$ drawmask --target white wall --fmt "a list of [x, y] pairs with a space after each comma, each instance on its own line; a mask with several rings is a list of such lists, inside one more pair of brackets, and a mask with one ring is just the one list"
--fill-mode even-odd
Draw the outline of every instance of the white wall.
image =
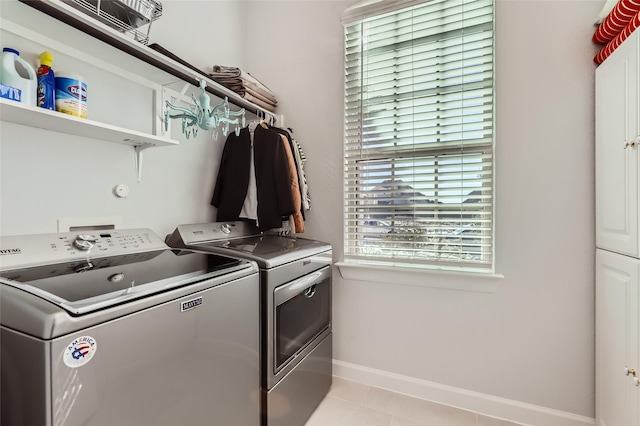
[[312, 209], [306, 215], [306, 234], [311, 237], [331, 242], [340, 253], [342, 242], [342, 184], [343, 162], [342, 158], [343, 98], [343, 28], [340, 21], [341, 14], [353, 1], [260, 1], [241, 1], [244, 8], [246, 27], [253, 29], [257, 42], [248, 42], [245, 46], [247, 66], [275, 92], [280, 100], [279, 113], [284, 115], [284, 126], [293, 128], [295, 137], [299, 140], [308, 159], [305, 168], [311, 191]]
[[[525, 1], [497, 0], [497, 108], [496, 247], [497, 271], [506, 277], [495, 295], [344, 280], [336, 274], [334, 292], [334, 358], [339, 361], [585, 416], [594, 416], [594, 387], [593, 84], [595, 47], [591, 45], [592, 23], [603, 1]], [[307, 236], [332, 242], [338, 260], [342, 249], [341, 211], [343, 66], [341, 13], [351, 2], [327, 1], [262, 1], [232, 2], [164, 2], [166, 13], [152, 30], [152, 39], [201, 67], [215, 62], [231, 66], [236, 61], [270, 86], [279, 96], [286, 126], [292, 126], [308, 157], [307, 170], [312, 196], [312, 210], [307, 216]], [[0, 234], [55, 232], [57, 217], [122, 215], [126, 226], [149, 226], [161, 235], [172, 231], [176, 224], [213, 220], [216, 212], [208, 205], [222, 142], [211, 142], [204, 134], [179, 146], [147, 151], [142, 183], [136, 183], [131, 147], [85, 140], [3, 123], [0, 132]], [[110, 191], [119, 182], [131, 186], [131, 196], [118, 200]], [[436, 276], [425, 275], [425, 281], [436, 280]]]
[[[334, 356], [335, 360], [588, 417], [594, 417], [594, 295], [593, 172], [594, 46], [590, 43], [595, 18], [603, 1], [497, 1], [497, 48], [496, 247], [497, 271], [506, 276], [495, 295], [346, 280], [334, 275]], [[307, 150], [313, 203], [308, 222], [308, 236], [332, 242], [340, 260], [342, 247], [341, 212], [342, 140], [342, 47], [340, 16], [346, 5], [339, 2], [292, 2], [262, 1], [245, 3], [248, 25], [261, 31], [261, 43], [247, 44], [248, 62], [282, 97], [282, 112]], [[425, 275], [425, 281], [437, 280], [437, 275]]]
[[[123, 227], [149, 227], [161, 236], [171, 232], [179, 224], [215, 221], [215, 208], [209, 205], [224, 140], [221, 135], [216, 142], [204, 131], [187, 141], [180, 131], [179, 121], [173, 121], [173, 138], [181, 141], [181, 145], [146, 150], [143, 155], [142, 182], [137, 182], [134, 152], [129, 146], [82, 138], [6, 123], [0, 126], [0, 231], [1, 235], [56, 232], [58, 219], [115, 217], [121, 219]], [[179, 1], [163, 1], [163, 17], [152, 25], [150, 39], [205, 70], [215, 63], [236, 65], [243, 54], [242, 37], [233, 37], [240, 25], [239, 2]], [[88, 118], [147, 132], [151, 131], [153, 118], [150, 112], [152, 97], [150, 89], [141, 88], [123, 79], [54, 51], [53, 70], [79, 71], [88, 83]], [[53, 40], [84, 46], [98, 58], [127, 68], [132, 65], [131, 58], [64, 25], [16, 0], [1, 0], [0, 16], [31, 29], [44, 32]], [[34, 66], [38, 65], [37, 53], [52, 46], [24, 44], [15, 46], [15, 38], [2, 34], [2, 46], [16, 47]], [[124, 183], [130, 187], [130, 195], [125, 199], [117, 198], [112, 191], [115, 186]], [[169, 87], [180, 91], [182, 82]], [[154, 72], [148, 65], [141, 73]]]
[[242, 2], [230, 0], [170, 0], [161, 2], [163, 6], [163, 16], [158, 20], [152, 23], [150, 34], [150, 43], [157, 43], [189, 62], [200, 69], [210, 72], [213, 65], [244, 66], [243, 59], [245, 55], [244, 45], [247, 35], [244, 18], [240, 7]]

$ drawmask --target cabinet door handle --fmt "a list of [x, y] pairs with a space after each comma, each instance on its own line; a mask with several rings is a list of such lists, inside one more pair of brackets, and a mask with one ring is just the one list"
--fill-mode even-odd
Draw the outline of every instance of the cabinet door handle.
[[635, 141], [629, 141], [625, 143], [625, 145], [624, 149], [626, 149], [630, 147], [635, 147], [636, 143]]
[[632, 375], [630, 376], [636, 377], [636, 372], [635, 370], [631, 368], [626, 367], [624, 368], [625, 372], [626, 377], [627, 376]]

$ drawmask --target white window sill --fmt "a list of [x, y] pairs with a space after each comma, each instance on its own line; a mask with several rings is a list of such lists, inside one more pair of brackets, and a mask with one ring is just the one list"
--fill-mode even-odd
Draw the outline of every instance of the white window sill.
[[351, 262], [337, 262], [336, 264], [343, 279], [381, 283], [405, 285], [435, 288], [485, 293], [496, 293], [504, 278], [503, 274], [487, 273], [457, 272], [453, 271], [420, 269], [407, 266], [385, 266]]

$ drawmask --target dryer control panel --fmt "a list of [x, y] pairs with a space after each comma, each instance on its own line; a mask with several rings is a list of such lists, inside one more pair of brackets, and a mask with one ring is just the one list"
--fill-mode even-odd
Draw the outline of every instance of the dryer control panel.
[[137, 229], [75, 232], [44, 234], [11, 236], [0, 236], [0, 270], [4, 271], [14, 269], [63, 262], [78, 259], [94, 258], [126, 254], [152, 250], [159, 250], [169, 248], [151, 229]]
[[221, 222], [194, 224], [179, 225], [173, 233], [167, 237], [167, 243], [174, 247], [185, 245], [197, 244], [212, 241], [222, 241], [251, 236], [258, 236], [262, 234], [253, 224], [247, 221], [231, 221], [229, 222]]

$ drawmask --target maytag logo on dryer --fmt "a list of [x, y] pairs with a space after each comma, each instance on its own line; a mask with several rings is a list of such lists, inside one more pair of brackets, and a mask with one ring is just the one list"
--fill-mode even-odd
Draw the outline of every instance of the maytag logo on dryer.
[[10, 255], [21, 254], [22, 252], [20, 248], [10, 248], [8, 249], [0, 249], [0, 255]]
[[184, 312], [195, 308], [203, 304], [203, 298], [201, 295], [200, 297], [193, 299], [187, 301], [181, 302], [181, 312]]

